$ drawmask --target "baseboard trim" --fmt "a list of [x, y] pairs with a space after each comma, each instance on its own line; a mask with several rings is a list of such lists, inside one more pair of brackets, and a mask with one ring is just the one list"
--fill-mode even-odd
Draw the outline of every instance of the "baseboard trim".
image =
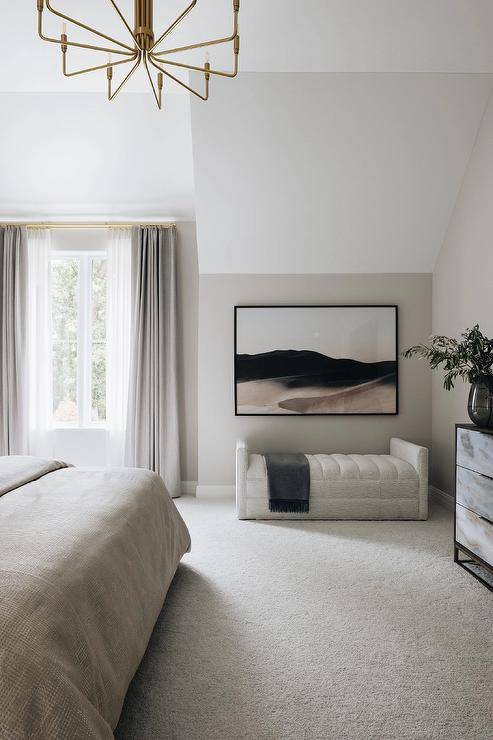
[[432, 499], [437, 503], [450, 511], [454, 511], [454, 498], [450, 495], [438, 488], [430, 485], [429, 488], [429, 492]]
[[236, 487], [233, 485], [197, 485], [196, 493], [197, 498], [201, 497], [216, 498], [235, 498], [236, 492]]
[[182, 481], [181, 487], [181, 491], [182, 495], [187, 495], [196, 496], [197, 481]]

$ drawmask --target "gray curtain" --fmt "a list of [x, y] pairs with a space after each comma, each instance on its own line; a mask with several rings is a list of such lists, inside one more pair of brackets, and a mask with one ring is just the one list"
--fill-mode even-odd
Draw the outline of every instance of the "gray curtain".
[[140, 227], [132, 230], [132, 325], [129, 397], [125, 451], [125, 466], [150, 468], [162, 477], [171, 495], [175, 497], [180, 496], [180, 463], [177, 386], [176, 303], [176, 228]]
[[0, 455], [27, 454], [28, 440], [28, 430], [27, 409], [28, 405], [27, 364], [26, 354], [27, 348], [27, 238], [25, 228], [13, 227], [0, 227]]

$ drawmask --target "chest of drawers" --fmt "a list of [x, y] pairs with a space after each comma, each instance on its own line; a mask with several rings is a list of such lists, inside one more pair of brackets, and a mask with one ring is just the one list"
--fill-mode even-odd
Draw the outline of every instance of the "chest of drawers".
[[483, 430], [471, 425], [456, 425], [456, 475], [455, 508], [454, 561], [469, 571], [485, 585], [493, 591], [493, 430]]

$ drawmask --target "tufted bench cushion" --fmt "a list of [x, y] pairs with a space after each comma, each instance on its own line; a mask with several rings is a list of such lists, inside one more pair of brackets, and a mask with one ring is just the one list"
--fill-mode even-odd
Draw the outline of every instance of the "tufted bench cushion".
[[239, 518], [248, 519], [412, 519], [427, 518], [427, 449], [401, 440], [393, 440], [393, 446], [401, 455], [318, 454], [306, 456], [310, 466], [310, 512], [306, 514], [273, 513], [269, 511], [267, 473], [264, 455], [247, 453], [241, 445], [237, 451], [237, 505]]

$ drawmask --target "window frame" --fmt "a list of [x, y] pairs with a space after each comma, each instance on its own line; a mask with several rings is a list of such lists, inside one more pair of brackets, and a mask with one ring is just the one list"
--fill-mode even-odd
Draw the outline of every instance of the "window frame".
[[52, 428], [56, 430], [106, 429], [108, 420], [92, 422], [92, 329], [93, 325], [92, 304], [93, 293], [91, 280], [92, 274], [92, 265], [95, 260], [107, 260], [107, 249], [95, 250], [66, 250], [52, 249], [50, 257], [50, 272], [52, 263], [57, 260], [67, 260], [76, 259], [79, 263], [79, 275], [77, 297], [78, 316], [77, 329], [77, 400], [78, 418], [76, 422], [62, 422], [54, 419], [54, 409], [52, 413]]

